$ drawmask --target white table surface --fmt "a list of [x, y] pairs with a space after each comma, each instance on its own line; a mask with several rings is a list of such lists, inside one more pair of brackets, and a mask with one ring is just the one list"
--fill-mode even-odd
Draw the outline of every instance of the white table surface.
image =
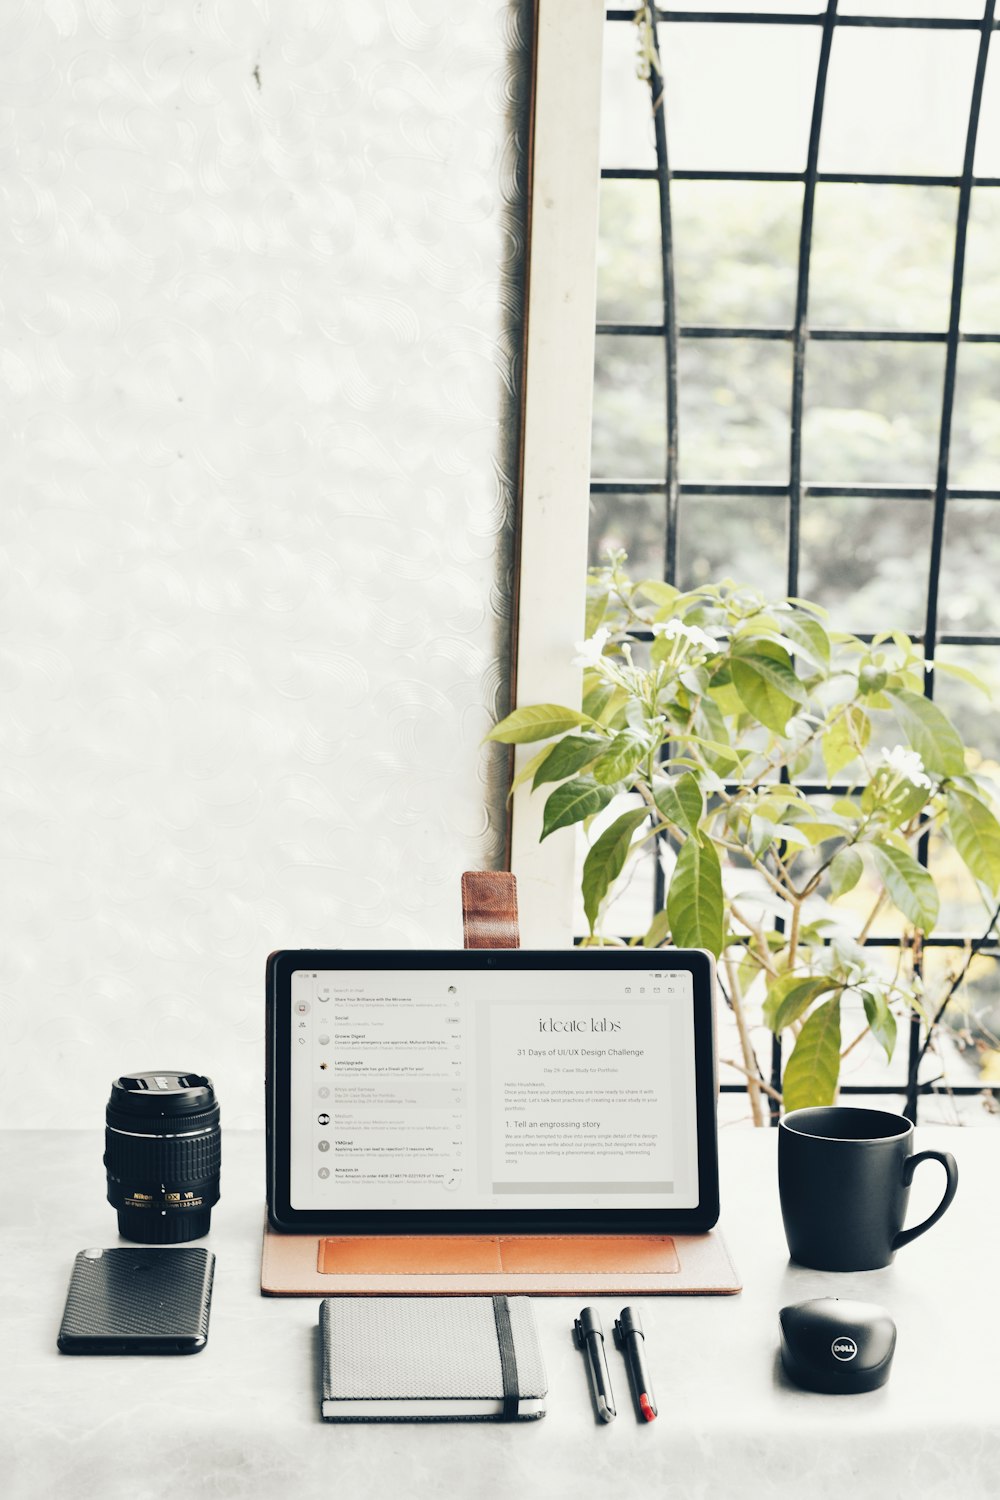
[[[1000, 1275], [1000, 1131], [919, 1130], [916, 1144], [950, 1149], [960, 1162], [958, 1198], [943, 1221], [882, 1271], [837, 1276], [793, 1267], [787, 1260], [777, 1199], [774, 1134], [738, 1126], [722, 1133], [722, 1227], [745, 1284], [741, 1296], [638, 1298], [647, 1332], [647, 1354], [661, 1418], [650, 1425], [635, 1421], [621, 1355], [608, 1355], [620, 1416], [606, 1428], [595, 1421], [583, 1358], [572, 1346], [571, 1323], [584, 1299], [534, 1299], [549, 1377], [548, 1415], [536, 1423], [333, 1426], [319, 1421], [315, 1332], [318, 1299], [262, 1299], [258, 1291], [264, 1169], [263, 1135], [224, 1133], [222, 1195], [207, 1243], [218, 1255], [207, 1350], [190, 1358], [70, 1358], [58, 1355], [55, 1342], [73, 1258], [80, 1248], [119, 1244], [113, 1210], [104, 1200], [101, 1132], [0, 1132], [3, 1344], [0, 1366], [0, 1487], [8, 1500], [264, 1497], [285, 1492], [296, 1499], [449, 1496], [461, 1500], [661, 1497], [666, 1500], [718, 1497], [949, 1500], [1000, 1496], [1000, 1375], [997, 1370]], [[876, 1301], [890, 1308], [899, 1329], [895, 1364], [888, 1386], [866, 1396], [828, 1398], [786, 1384], [777, 1357], [777, 1313], [784, 1303], [830, 1294]], [[918, 1169], [910, 1221], [932, 1204], [944, 1181], [938, 1166]], [[622, 1299], [594, 1299], [609, 1330]]]

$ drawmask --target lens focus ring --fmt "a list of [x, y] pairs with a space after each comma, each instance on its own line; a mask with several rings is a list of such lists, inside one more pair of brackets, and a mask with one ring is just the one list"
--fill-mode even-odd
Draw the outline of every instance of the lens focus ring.
[[[219, 1129], [215, 1125], [196, 1135], [141, 1135], [137, 1133], [123, 1133], [114, 1127], [107, 1127], [105, 1161], [109, 1176], [126, 1187], [182, 1189], [203, 1183], [219, 1174], [221, 1159], [221, 1142]], [[219, 1201], [217, 1184], [213, 1196], [206, 1198], [206, 1205]]]

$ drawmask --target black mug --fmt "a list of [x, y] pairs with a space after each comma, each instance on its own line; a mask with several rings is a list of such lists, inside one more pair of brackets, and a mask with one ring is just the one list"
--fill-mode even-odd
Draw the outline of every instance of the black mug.
[[[872, 1109], [833, 1106], [793, 1110], [780, 1121], [778, 1148], [780, 1198], [786, 1238], [792, 1259], [811, 1268], [836, 1271], [860, 1271], [886, 1267], [899, 1249], [936, 1224], [953, 1201], [959, 1180], [955, 1160], [949, 1153], [930, 1150], [913, 1154], [913, 1125], [904, 1116]], [[927, 1159], [942, 1163], [948, 1178], [945, 1192], [934, 1213], [909, 1230], [903, 1227], [915, 1167]]]

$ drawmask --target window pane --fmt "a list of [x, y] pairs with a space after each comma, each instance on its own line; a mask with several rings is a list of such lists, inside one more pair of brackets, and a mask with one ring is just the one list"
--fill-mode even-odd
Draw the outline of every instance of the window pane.
[[837, 9], [841, 16], [872, 15], [909, 18], [981, 19], [984, 12], [984, 0], [840, 0]]
[[[976, 765], [978, 770], [991, 776], [1000, 790], [1000, 747], [997, 734], [997, 705], [1000, 701], [1000, 649], [990, 646], [955, 646], [939, 645], [935, 653], [935, 668], [934, 698], [949, 715], [967, 744], [982, 750], [984, 759]], [[970, 671], [983, 681], [992, 696], [988, 696], [968, 682], [947, 673], [949, 664]]]
[[1000, 489], [1000, 345], [962, 345], [958, 352], [951, 448], [950, 483], [955, 486]]
[[645, 495], [599, 494], [590, 497], [589, 566], [603, 565], [609, 550], [624, 550], [627, 554], [630, 575], [636, 580], [648, 578], [663, 578], [665, 571], [665, 541], [666, 523], [665, 496], [661, 494]]
[[663, 304], [658, 184], [654, 181], [606, 180], [601, 183], [598, 250], [597, 321], [655, 323], [663, 322]]
[[681, 323], [723, 326], [789, 326], [793, 323], [803, 191], [799, 184], [776, 183], [675, 181], [670, 188], [678, 317]]
[[655, 478], [663, 475], [666, 462], [664, 345], [661, 338], [611, 335], [596, 338], [591, 473], [596, 478]]
[[607, 22], [604, 28], [603, 51], [600, 162], [602, 167], [632, 167], [655, 168], [656, 162], [651, 110], [651, 95], [648, 83], [637, 77], [638, 35], [636, 27], [630, 22]]
[[709, 12], [721, 10], [732, 13], [741, 12], [750, 14], [763, 11], [773, 14], [797, 15], [802, 14], [818, 14], [826, 10], [826, 0], [734, 0], [696, 0], [696, 3], [686, 3], [683, 8], [688, 11], [704, 11]]
[[930, 501], [880, 500], [846, 495], [829, 499], [808, 497], [802, 501], [800, 532], [800, 594], [830, 610], [832, 627], [857, 632], [899, 628], [911, 634], [924, 629], [933, 510]]
[[909, 186], [820, 183], [816, 193], [809, 299], [810, 325], [868, 329], [946, 330], [949, 316], [958, 198], [958, 190]]
[[965, 332], [1000, 333], [1000, 279], [997, 275], [997, 265], [1000, 258], [1000, 189], [975, 189], [971, 196], [961, 314], [961, 328]]
[[[943, 1057], [947, 1079], [950, 1085], [979, 1082], [984, 1087], [996, 1087], [1000, 1076], [1000, 961], [995, 949], [973, 955], [964, 981], [949, 1003], [939, 1038], [938, 1047]], [[966, 964], [966, 949], [925, 949], [924, 962], [925, 986], [930, 1010], [935, 1011]], [[982, 1114], [989, 1098], [973, 1097], [953, 1100], [955, 1107], [961, 1109], [964, 1123], [977, 1124], [990, 1117]], [[920, 1119], [929, 1123], [936, 1117], [933, 1111], [948, 1108], [951, 1101], [943, 1097], [935, 1100], [920, 1100]]]
[[958, 174], [962, 166], [978, 40], [977, 33], [866, 28], [838, 28], [833, 40], [819, 159], [822, 172], [861, 172]]
[[961, 633], [975, 632], [996, 633], [1000, 630], [1000, 611], [997, 604], [1000, 573], [1000, 502], [950, 499], [947, 504], [944, 541], [940, 579], [939, 627], [942, 632]]
[[937, 887], [940, 900], [940, 912], [936, 927], [942, 933], [979, 936], [985, 931], [993, 904], [984, 900], [974, 879], [952, 845], [942, 837], [932, 837], [929, 849], [929, 867]]
[[790, 411], [791, 357], [786, 343], [755, 340], [717, 340], [683, 339], [679, 347], [679, 473], [683, 482], [702, 483], [751, 479], [787, 483]]
[[786, 592], [786, 520], [787, 502], [783, 498], [742, 496], [738, 497], [686, 496], [682, 498], [678, 537], [678, 582], [682, 588], [689, 588], [729, 577], [767, 593], [782, 597]]
[[1000, 47], [997, 43], [997, 35], [995, 31], [991, 38], [978, 128], [974, 170], [980, 176], [1000, 176]]
[[668, 147], [672, 169], [803, 171], [805, 164], [820, 42], [819, 26], [665, 24], [660, 25], [660, 45], [664, 72]]
[[936, 472], [945, 350], [942, 346], [838, 342], [812, 342], [807, 356], [803, 437], [805, 477], [812, 482], [932, 483]]

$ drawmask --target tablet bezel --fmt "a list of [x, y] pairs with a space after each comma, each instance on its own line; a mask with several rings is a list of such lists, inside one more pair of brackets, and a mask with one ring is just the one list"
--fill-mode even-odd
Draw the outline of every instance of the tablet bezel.
[[[266, 1056], [267, 1198], [269, 1220], [273, 1228], [287, 1232], [340, 1233], [618, 1233], [622, 1232], [703, 1233], [716, 1223], [719, 1213], [714, 963], [703, 950], [616, 948], [576, 948], [569, 950], [283, 950], [270, 954], [266, 968], [267, 1052]], [[300, 969], [355, 970], [449, 969], [460, 970], [603, 970], [647, 972], [672, 969], [693, 975], [698, 1175], [698, 1203], [694, 1208], [608, 1209], [318, 1210], [293, 1208], [290, 1200], [291, 1100], [291, 974]]]

